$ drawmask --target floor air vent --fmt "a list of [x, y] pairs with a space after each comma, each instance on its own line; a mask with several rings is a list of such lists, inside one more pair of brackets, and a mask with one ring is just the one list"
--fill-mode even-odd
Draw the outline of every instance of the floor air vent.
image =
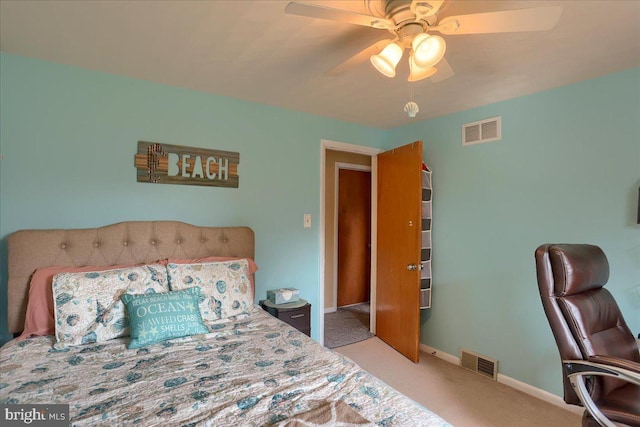
[[497, 379], [498, 365], [498, 360], [464, 349], [462, 349], [460, 358], [461, 366], [472, 371], [493, 379]]
[[501, 140], [501, 116], [492, 118], [480, 121], [464, 124], [462, 128], [462, 136], [463, 146], [468, 145], [487, 142]]

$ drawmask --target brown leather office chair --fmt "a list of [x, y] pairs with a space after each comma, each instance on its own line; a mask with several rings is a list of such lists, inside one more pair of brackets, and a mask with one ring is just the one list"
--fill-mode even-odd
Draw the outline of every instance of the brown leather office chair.
[[582, 426], [640, 426], [640, 354], [637, 343], [625, 321], [613, 297], [604, 287], [609, 277], [609, 265], [605, 254], [598, 246], [582, 244], [546, 244], [537, 248], [535, 254], [538, 285], [544, 309], [560, 352], [564, 385], [564, 399], [566, 403], [585, 406]]

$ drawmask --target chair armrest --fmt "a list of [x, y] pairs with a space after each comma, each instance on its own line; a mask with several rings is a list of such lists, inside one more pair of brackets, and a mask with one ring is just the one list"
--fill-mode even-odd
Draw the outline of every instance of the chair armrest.
[[[612, 357], [602, 356], [590, 356], [590, 361], [578, 360], [563, 360], [568, 376], [609, 376], [618, 378], [635, 384], [640, 386], [640, 364], [632, 361]], [[606, 363], [597, 362], [602, 361]]]
[[593, 418], [603, 426], [608, 427], [616, 427], [616, 425], [612, 422], [600, 411], [588, 392], [585, 382], [585, 377], [592, 376], [608, 376], [615, 377], [640, 386], [640, 364], [635, 362], [617, 358], [604, 356], [591, 356], [588, 361], [580, 360], [563, 360], [563, 364], [570, 380], [571, 385], [583, 405], [589, 412]]
[[640, 374], [640, 363], [639, 363], [625, 359], [621, 359], [616, 357], [605, 356], [601, 356], [595, 355], [588, 358], [589, 361], [597, 364], [620, 368], [636, 373]]

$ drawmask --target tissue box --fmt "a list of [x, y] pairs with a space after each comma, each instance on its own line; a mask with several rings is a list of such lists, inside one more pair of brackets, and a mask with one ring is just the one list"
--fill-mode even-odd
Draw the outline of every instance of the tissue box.
[[299, 300], [299, 293], [298, 289], [294, 288], [282, 288], [278, 289], [272, 290], [267, 290], [267, 299], [274, 304], [283, 304], [288, 303], [295, 302]]

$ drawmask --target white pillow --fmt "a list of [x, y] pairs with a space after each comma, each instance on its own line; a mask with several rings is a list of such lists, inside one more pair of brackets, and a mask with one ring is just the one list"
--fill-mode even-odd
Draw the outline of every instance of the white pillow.
[[188, 264], [177, 264], [171, 263], [167, 264], [168, 280], [172, 291], [181, 290], [196, 286], [200, 287], [203, 298], [200, 303], [200, 310], [205, 321], [213, 321], [248, 312], [253, 305], [253, 298], [247, 259], [240, 259], [231, 261]]
[[159, 263], [141, 266], [93, 272], [63, 273], [54, 276], [52, 285], [54, 305], [56, 348], [62, 348], [68, 345], [75, 345], [105, 341], [117, 337], [129, 335], [128, 320], [125, 316], [125, 309], [120, 297], [123, 293], [136, 294], [168, 293], [169, 289], [165, 267]]

